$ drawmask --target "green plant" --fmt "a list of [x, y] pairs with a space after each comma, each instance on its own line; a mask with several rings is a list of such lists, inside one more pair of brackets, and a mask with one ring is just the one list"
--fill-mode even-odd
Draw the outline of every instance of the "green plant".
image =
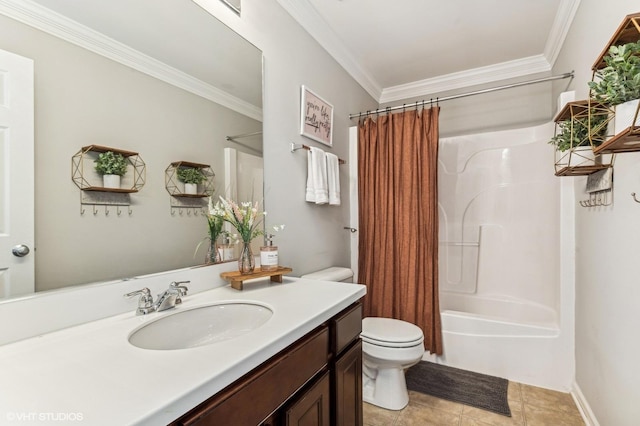
[[200, 184], [206, 180], [206, 176], [205, 176], [200, 168], [186, 167], [179, 167], [177, 171], [178, 180], [185, 183], [194, 184]]
[[571, 120], [566, 120], [558, 123], [559, 132], [551, 139], [549, 143], [554, 144], [557, 150], [563, 152], [571, 148], [590, 145], [589, 130], [591, 127], [591, 140], [596, 147], [603, 142], [606, 132], [607, 116], [602, 114], [593, 114], [589, 117], [575, 118]]
[[95, 165], [95, 169], [100, 175], [110, 174], [122, 176], [126, 173], [127, 169], [127, 161], [123, 155], [110, 151], [99, 154], [96, 160], [94, 161]]
[[592, 98], [599, 102], [612, 106], [640, 98], [640, 41], [617, 46], [611, 46], [604, 58], [606, 66], [595, 73], [599, 81], [592, 81], [588, 83], [592, 93]]

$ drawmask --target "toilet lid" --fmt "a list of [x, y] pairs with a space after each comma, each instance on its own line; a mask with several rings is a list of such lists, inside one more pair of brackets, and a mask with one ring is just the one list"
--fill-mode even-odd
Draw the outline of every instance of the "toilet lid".
[[404, 321], [389, 318], [371, 317], [363, 318], [361, 337], [363, 341], [380, 346], [395, 347], [407, 347], [414, 346], [423, 342], [424, 337], [421, 329], [415, 325]]

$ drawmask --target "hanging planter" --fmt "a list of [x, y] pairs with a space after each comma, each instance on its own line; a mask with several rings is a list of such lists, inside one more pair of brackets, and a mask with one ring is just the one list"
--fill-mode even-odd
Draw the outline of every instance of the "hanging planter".
[[592, 101], [608, 106], [615, 115], [613, 122], [613, 130], [605, 142], [593, 149], [598, 154], [640, 151], [640, 122], [637, 118], [640, 105], [637, 101], [640, 97], [640, 12], [626, 16], [592, 67], [593, 74], [592, 81], [588, 83], [590, 91], [589, 97]]
[[549, 142], [555, 146], [555, 176], [574, 176], [587, 175], [610, 166], [612, 160], [612, 156], [605, 157], [594, 154], [593, 147], [597, 146], [605, 140], [610, 116], [607, 109], [600, 111], [594, 107], [589, 107], [590, 101], [585, 100], [567, 103], [554, 120], [556, 124], [555, 136]]

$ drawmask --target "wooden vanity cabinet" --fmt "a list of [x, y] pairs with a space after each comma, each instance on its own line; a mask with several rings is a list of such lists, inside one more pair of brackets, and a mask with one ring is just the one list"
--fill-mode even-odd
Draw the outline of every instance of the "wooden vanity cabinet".
[[362, 359], [360, 338], [362, 311], [361, 303], [357, 302], [230, 385], [174, 421], [170, 425], [220, 425], [247, 426], [258, 425], [265, 426], [294, 425], [299, 426], [362, 425]]

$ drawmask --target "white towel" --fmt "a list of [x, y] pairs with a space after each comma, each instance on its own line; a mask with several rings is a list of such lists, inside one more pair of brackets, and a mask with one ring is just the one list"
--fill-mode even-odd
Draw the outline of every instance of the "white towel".
[[311, 147], [308, 153], [308, 174], [306, 190], [306, 201], [318, 204], [326, 204], [329, 200], [328, 194], [327, 177], [326, 156], [324, 151], [317, 148]]
[[329, 205], [340, 205], [341, 202], [340, 197], [340, 190], [339, 167], [339, 161], [338, 157], [334, 154], [330, 153], [326, 153], [327, 177], [329, 200]]

